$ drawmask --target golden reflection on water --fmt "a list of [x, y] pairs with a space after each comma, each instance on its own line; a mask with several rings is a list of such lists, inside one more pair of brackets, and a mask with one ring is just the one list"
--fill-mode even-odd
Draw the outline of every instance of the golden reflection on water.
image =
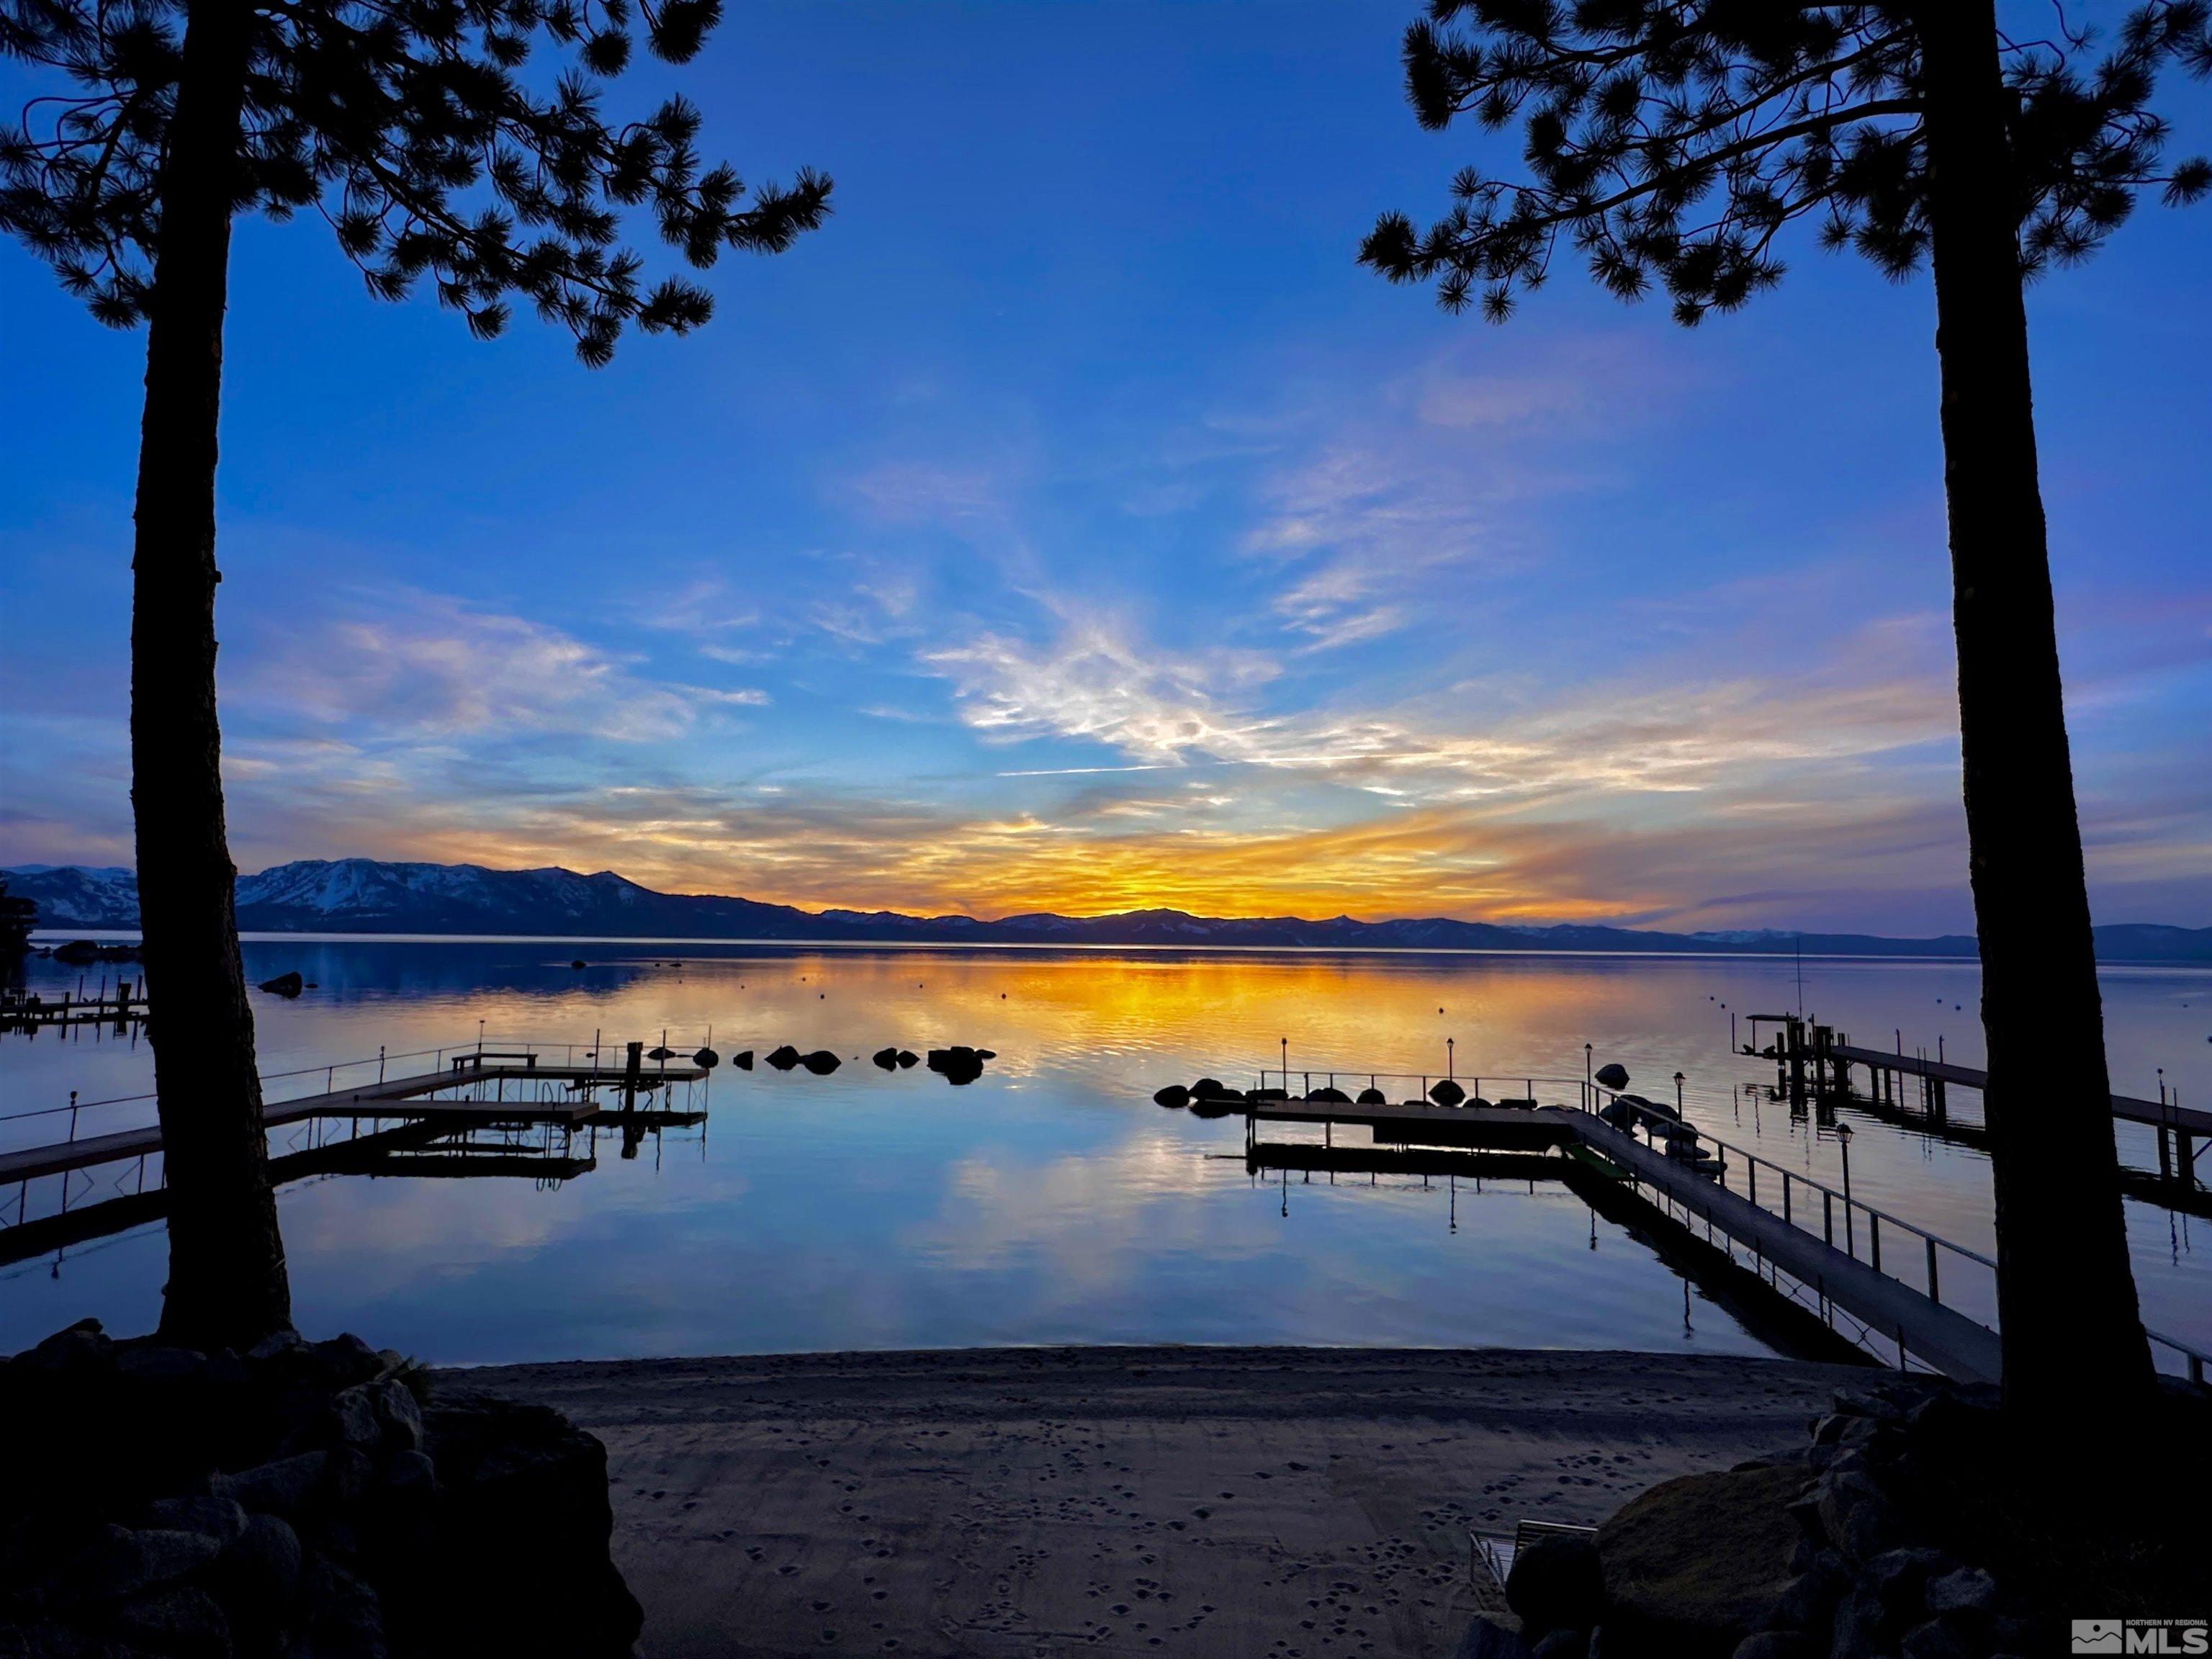
[[[319, 1322], [410, 1333], [425, 1357], [454, 1359], [1014, 1341], [1188, 1340], [1759, 1348], [1756, 1340], [1694, 1298], [1686, 1330], [1680, 1282], [1558, 1185], [1251, 1177], [1239, 1118], [1207, 1122], [1151, 1104], [1157, 1086], [1210, 1073], [1243, 1085], [1287, 1052], [1292, 1073], [1443, 1072], [1514, 1094], [1525, 1077], [1581, 1078], [1586, 1059], [1625, 1062], [1645, 1093], [1670, 1095], [1679, 1070], [1690, 1115], [1708, 1130], [1832, 1184], [1840, 1176], [1834, 1137], [1740, 1092], [1772, 1071], [1729, 1054], [1729, 1016], [1797, 1006], [1796, 964], [1765, 960], [1131, 951], [749, 950], [739, 946], [280, 940], [248, 945], [254, 978], [296, 968], [319, 987], [295, 1002], [256, 1000], [267, 1070], [335, 1061], [466, 1042], [580, 1048], [627, 1038], [720, 1050], [830, 1048], [845, 1060], [836, 1077], [718, 1070], [705, 1137], [671, 1135], [626, 1164], [603, 1139], [597, 1170], [550, 1191], [522, 1181], [338, 1180], [287, 1189], [283, 1217], [303, 1307]], [[1902, 1040], [1978, 1062], [1971, 964], [1814, 963], [1802, 988], [1808, 1010], [1878, 1047]], [[1987, 1165], [1979, 1153], [1864, 1121], [1851, 1148], [1856, 1192], [1973, 1248], [1989, 1247]], [[2212, 976], [2116, 974], [2106, 981], [2117, 1087], [2149, 1094], [2151, 1067], [2211, 1098], [2187, 1004], [2212, 1005]], [[0, 1336], [40, 1334], [102, 1304], [150, 1320], [161, 1254], [155, 1237], [0, 1281]], [[127, 1093], [147, 1083], [143, 1046], [41, 1041], [0, 1044], [0, 1078], [13, 1101]], [[2180, 1334], [2212, 1338], [2212, 1279], [2188, 1230], [2131, 1204], [2131, 1234], [2148, 1316]], [[957, 1043], [997, 1051], [982, 1080], [957, 1090], [921, 1068], [886, 1076], [867, 1060], [878, 1048]], [[271, 1091], [319, 1089], [320, 1073]]]

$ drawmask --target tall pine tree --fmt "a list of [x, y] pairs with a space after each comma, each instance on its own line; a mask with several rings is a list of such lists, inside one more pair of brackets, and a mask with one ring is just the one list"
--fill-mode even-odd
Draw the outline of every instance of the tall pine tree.
[[1384, 214], [1362, 248], [1362, 260], [1395, 281], [1435, 281], [1442, 304], [1504, 320], [1564, 252], [1626, 301], [1662, 289], [1682, 324], [1737, 307], [1781, 277], [1784, 234], [1809, 220], [1827, 248], [1855, 250], [1899, 279], [1929, 262], [1934, 275], [1971, 880], [1980, 944], [2007, 1406], [2056, 1416], [2088, 1395], [2113, 1407], [2146, 1395], [2153, 1376], [2127, 1252], [2084, 871], [2065, 723], [2033, 414], [2024, 284], [2051, 264], [2086, 258], [2126, 217], [2145, 188], [2183, 204], [2212, 186], [2207, 162], [2163, 163], [2168, 126], [2149, 106], [2161, 70], [2212, 75], [2212, 27], [2203, 0], [2159, 0], [2133, 10], [2108, 48], [2054, 16], [2051, 36], [2018, 42], [1999, 28], [1992, 0], [1797, 5], [1752, 0], [1437, 0], [1404, 40], [1408, 96], [1423, 126], [1521, 125], [1527, 178], [1510, 181], [1463, 170], [1447, 215], [1422, 231], [1402, 214]]
[[[240, 213], [320, 216], [378, 298], [398, 300], [425, 283], [482, 338], [502, 331], [514, 295], [571, 332], [585, 364], [605, 364], [626, 325], [683, 334], [709, 319], [709, 295], [681, 275], [646, 285], [641, 256], [621, 243], [627, 221], [645, 213], [685, 265], [703, 270], [726, 248], [780, 253], [828, 215], [830, 183], [812, 173], [750, 194], [727, 166], [702, 167], [694, 147], [701, 113], [678, 97], [637, 121], [617, 122], [602, 110], [602, 88], [629, 63], [636, 39], [666, 63], [688, 62], [720, 18], [720, 1], [531, 0], [0, 0], [0, 52], [30, 67], [38, 94], [0, 138], [0, 226], [49, 263], [102, 323], [149, 327], [136, 513], [131, 690], [132, 786], [146, 967], [160, 1010], [151, 1034], [172, 1212], [162, 1332], [181, 1342], [242, 1346], [289, 1322], [289, 1292], [266, 1161], [252, 1024], [236, 934], [216, 700], [216, 467], [231, 229]], [[557, 73], [531, 76], [539, 48], [559, 58]]]

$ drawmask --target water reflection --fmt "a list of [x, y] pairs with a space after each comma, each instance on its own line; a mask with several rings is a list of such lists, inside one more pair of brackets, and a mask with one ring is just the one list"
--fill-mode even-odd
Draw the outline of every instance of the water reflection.
[[[1686, 1331], [1684, 1265], [1559, 1182], [1414, 1162], [1324, 1167], [1316, 1144], [1247, 1164], [1240, 1118], [1206, 1122], [1150, 1103], [1159, 1084], [1212, 1073], [1249, 1087], [1261, 1065], [1504, 1074], [1580, 1076], [1586, 1045], [1656, 1092], [1684, 1073], [1683, 1110], [1699, 1127], [1832, 1183], [1840, 1174], [1834, 1115], [1770, 1097], [1770, 1066], [1731, 1054], [1729, 1012], [1796, 1005], [1788, 961], [922, 951], [288, 939], [247, 945], [255, 981], [296, 969], [319, 990], [255, 1003], [266, 1069], [316, 1068], [270, 1096], [319, 1090], [335, 1060], [538, 1041], [588, 1049], [629, 1034], [652, 1046], [834, 1056], [836, 1071], [719, 1068], [702, 1124], [599, 1132], [596, 1146], [394, 1149], [377, 1170], [317, 1170], [281, 1196], [301, 1319], [319, 1328], [359, 1327], [438, 1361], [1081, 1340], [1490, 1344], [1760, 1350], [1770, 1336], [1694, 1290]], [[1972, 1139], [1850, 1109], [1854, 1188], [1868, 1200], [1974, 1249], [1989, 1248], [1986, 1155]], [[1806, 997], [1824, 1021], [1886, 1033], [1979, 1064], [1970, 963], [1806, 963]], [[90, 1310], [126, 1328], [154, 1318], [163, 1261], [159, 1236], [143, 1222], [134, 1234], [70, 1248], [56, 1280], [40, 1260], [0, 1280], [0, 1343], [10, 1347]], [[2197, 1100], [2212, 1099], [2202, 1023], [2212, 975], [2123, 970], [2106, 978], [2116, 1088], [2151, 1094], [2156, 1066]], [[0, 1038], [6, 1112], [143, 1092], [150, 1080], [145, 1047], [108, 1031]], [[2182, 1336], [2212, 1339], [2212, 1286], [2188, 1216], [2131, 1202], [2129, 1218], [2148, 1319]], [[961, 1045], [994, 1054], [965, 1086], [897, 1058]], [[467, 1181], [404, 1156], [514, 1160]], [[50, 1127], [0, 1122], [0, 1148], [51, 1138]]]

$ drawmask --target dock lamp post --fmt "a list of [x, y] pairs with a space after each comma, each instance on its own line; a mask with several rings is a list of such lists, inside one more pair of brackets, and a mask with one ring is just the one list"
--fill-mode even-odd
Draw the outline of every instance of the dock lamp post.
[[1685, 1074], [1679, 1071], [1674, 1074], [1673, 1080], [1676, 1087], [1677, 1097], [1677, 1115], [1678, 1120], [1682, 1115]]
[[1844, 1195], [1848, 1207], [1851, 1200], [1851, 1188], [1849, 1156], [1853, 1131], [1848, 1121], [1838, 1124], [1837, 1135], [1840, 1149]]
[[1282, 1063], [1283, 1086], [1287, 1093], [1287, 1036], [1280, 1038], [1280, 1049]]

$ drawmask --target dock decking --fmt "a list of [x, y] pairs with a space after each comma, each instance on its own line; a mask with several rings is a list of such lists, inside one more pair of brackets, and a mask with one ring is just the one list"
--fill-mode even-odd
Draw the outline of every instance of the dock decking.
[[[708, 1074], [696, 1066], [672, 1066], [631, 1073], [604, 1068], [487, 1061], [266, 1104], [262, 1114], [264, 1130], [321, 1119], [386, 1119], [441, 1126], [450, 1131], [508, 1124], [582, 1125], [598, 1118], [617, 1122], [623, 1114], [583, 1092], [559, 1100], [526, 1099], [523, 1092], [534, 1084], [641, 1091], [669, 1083], [698, 1081]], [[0, 1185], [154, 1155], [162, 1150], [161, 1129], [149, 1126], [0, 1153]], [[494, 1099], [441, 1100], [430, 1097], [438, 1091], [485, 1085], [499, 1091]], [[509, 1083], [518, 1085], [515, 1098], [504, 1097]]]
[[[1898, 1364], [1913, 1359], [1962, 1382], [1996, 1382], [2002, 1372], [1997, 1332], [1943, 1300], [1943, 1253], [1994, 1272], [1994, 1261], [1823, 1184], [1699, 1131], [1699, 1137], [1723, 1155], [1700, 1166], [1598, 1116], [1601, 1102], [1625, 1105], [1635, 1127], [1666, 1132], [1673, 1115], [1620, 1101], [1609, 1091], [1585, 1085], [1583, 1103], [1518, 1107], [1243, 1098], [1235, 1104], [1246, 1118], [1247, 1161], [1259, 1161], [1257, 1124], [1282, 1121], [1320, 1127], [1325, 1140], [1309, 1162], [1282, 1145], [1264, 1147], [1266, 1167], [1328, 1169], [1336, 1124], [1366, 1127], [1380, 1146], [1474, 1146], [1534, 1153], [1579, 1146], [1610, 1160], [1630, 1176], [1621, 1186], [1680, 1225], [1686, 1216], [1726, 1243], [1747, 1249], [1781, 1297], [1784, 1275], [1814, 1298], [1824, 1323], [1839, 1311], [1862, 1328], [1862, 1341], [1893, 1344]], [[2190, 1377], [2202, 1386], [2208, 1355], [2153, 1332], [2152, 1340], [2179, 1354]], [[1881, 1265], [1885, 1231], [1895, 1261], [1900, 1250], [1920, 1283], [1911, 1283]], [[1779, 1212], [1759, 1201], [1763, 1170], [1768, 1204], [1779, 1200]]]
[[[1832, 1060], [1842, 1066], [1863, 1065], [1873, 1072], [1888, 1072], [1981, 1091], [1987, 1089], [1987, 1071], [1920, 1056], [1838, 1043], [1826, 1051]], [[2110, 1100], [2115, 1118], [2152, 1127], [2176, 1130], [2193, 1137], [2212, 1137], [2212, 1110], [2114, 1094]]]

